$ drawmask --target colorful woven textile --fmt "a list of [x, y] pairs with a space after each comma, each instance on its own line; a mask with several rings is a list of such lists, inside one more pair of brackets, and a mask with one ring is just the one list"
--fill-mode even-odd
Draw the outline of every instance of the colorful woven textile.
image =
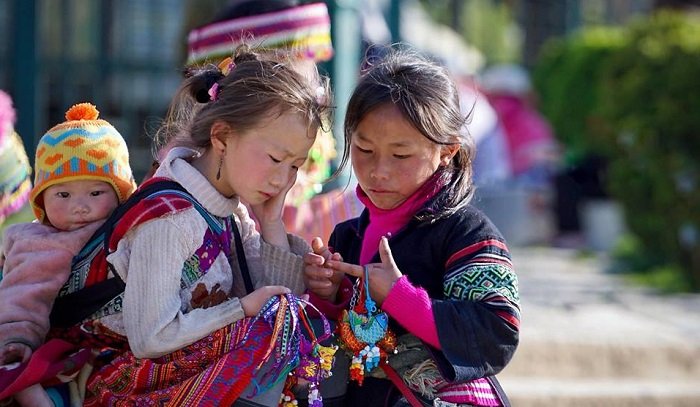
[[[230, 405], [241, 395], [255, 374], [255, 370], [262, 360], [269, 347], [271, 328], [265, 321], [260, 320], [252, 324], [250, 319], [245, 319], [216, 331], [208, 336], [180, 350], [156, 359], [137, 359], [129, 350], [92, 375], [88, 383], [85, 406], [101, 406], [166, 405], [199, 406]], [[249, 329], [249, 334], [243, 343], [242, 339]]]

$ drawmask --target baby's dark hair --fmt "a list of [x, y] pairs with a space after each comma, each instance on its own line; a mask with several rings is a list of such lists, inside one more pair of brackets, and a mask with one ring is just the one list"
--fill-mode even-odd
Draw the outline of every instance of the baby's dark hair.
[[449, 165], [438, 170], [443, 178], [448, 192], [444, 200], [440, 204], [444, 211], [433, 215], [439, 217], [447, 216], [467, 204], [473, 195], [472, 170], [472, 162], [475, 151], [474, 144], [466, 129], [468, 118], [461, 113], [458, 91], [446, 68], [430, 60], [416, 51], [406, 48], [393, 47], [375, 61], [366, 61], [364, 71], [349, 101], [344, 123], [345, 148], [339, 167], [339, 171], [343, 169], [349, 161], [350, 148], [353, 134], [360, 123], [368, 113], [383, 105], [392, 104], [398, 107], [405, 119], [409, 122], [425, 137], [435, 143], [442, 145], [460, 145], [460, 149]]
[[[166, 118], [156, 137], [156, 147], [182, 145], [206, 150], [211, 144], [210, 131], [215, 121], [222, 121], [241, 133], [259, 126], [261, 121], [292, 111], [305, 115], [310, 129], [310, 134], [315, 134], [330, 110], [331, 98], [328, 80], [319, 75], [314, 78], [308, 78], [293, 69], [291, 62], [283, 56], [270, 54], [260, 49], [255, 50], [244, 44], [233, 52], [231, 70], [226, 76], [220, 67], [211, 65], [191, 69], [172, 102]], [[216, 83], [216, 97], [209, 96]]]

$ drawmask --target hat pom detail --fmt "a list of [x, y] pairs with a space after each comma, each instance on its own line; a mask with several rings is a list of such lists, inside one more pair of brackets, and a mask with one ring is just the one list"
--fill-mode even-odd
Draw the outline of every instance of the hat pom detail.
[[99, 117], [99, 112], [96, 107], [96, 106], [90, 103], [80, 103], [74, 105], [66, 112], [65, 116], [68, 121], [81, 120], [95, 120]]

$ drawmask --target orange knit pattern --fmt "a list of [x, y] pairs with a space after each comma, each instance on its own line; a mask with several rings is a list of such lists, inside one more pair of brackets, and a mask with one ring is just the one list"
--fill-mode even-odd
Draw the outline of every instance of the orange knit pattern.
[[119, 132], [107, 121], [99, 119], [99, 111], [91, 103], [81, 103], [73, 106], [65, 113], [66, 121], [51, 128], [40, 140], [36, 150], [34, 187], [31, 192], [30, 199], [37, 219], [43, 222], [45, 215], [41, 193], [49, 186], [63, 182], [81, 180], [98, 180], [108, 182], [115, 190], [121, 203], [135, 190], [136, 186], [129, 163], [128, 149], [125, 141]]

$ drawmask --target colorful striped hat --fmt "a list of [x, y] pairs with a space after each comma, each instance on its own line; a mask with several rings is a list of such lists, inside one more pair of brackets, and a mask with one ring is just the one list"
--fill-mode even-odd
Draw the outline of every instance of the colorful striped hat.
[[31, 185], [31, 169], [25, 149], [21, 139], [14, 129], [16, 115], [10, 96], [6, 93], [0, 90], [0, 225], [9, 216], [17, 212], [28, 202]]
[[129, 161], [128, 149], [125, 141], [118, 131], [107, 121], [98, 119], [99, 113], [95, 106], [89, 103], [81, 103], [73, 106], [65, 113], [66, 121], [51, 128], [40, 140], [36, 150], [34, 187], [31, 192], [30, 201], [38, 220], [43, 222], [45, 216], [42, 193], [49, 186], [63, 182], [81, 180], [98, 180], [107, 182], [113, 186], [121, 203], [130, 196], [136, 187]]
[[268, 13], [231, 19], [210, 24], [190, 31], [188, 38], [188, 58], [187, 65], [201, 65], [207, 63], [217, 64], [226, 57], [231, 55], [236, 48], [245, 42], [268, 49], [284, 49], [294, 57], [311, 58], [317, 62], [329, 60], [333, 55], [330, 28], [330, 19], [326, 4], [321, 2], [302, 5]]

